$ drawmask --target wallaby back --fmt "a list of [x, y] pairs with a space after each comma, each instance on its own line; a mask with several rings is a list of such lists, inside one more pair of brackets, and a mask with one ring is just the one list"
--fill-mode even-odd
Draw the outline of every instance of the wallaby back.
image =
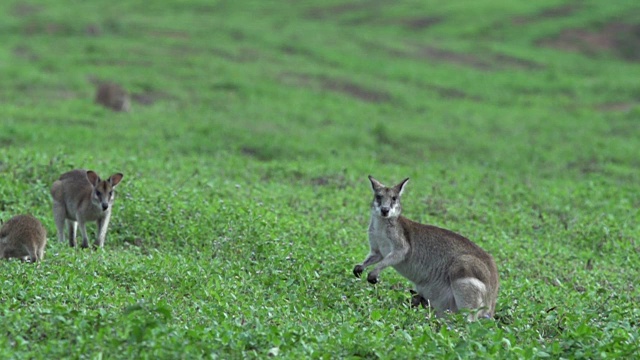
[[46, 230], [40, 221], [31, 215], [17, 215], [7, 221], [0, 229], [0, 258], [4, 258], [15, 257], [24, 260], [30, 259], [31, 262], [37, 262], [42, 260], [44, 256], [44, 251], [47, 240], [46, 236], [47, 234]]

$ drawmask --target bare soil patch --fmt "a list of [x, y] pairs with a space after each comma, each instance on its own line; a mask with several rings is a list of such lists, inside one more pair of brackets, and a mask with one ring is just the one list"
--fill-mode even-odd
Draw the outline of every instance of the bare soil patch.
[[532, 15], [514, 17], [511, 22], [516, 25], [524, 25], [539, 21], [550, 19], [555, 19], [559, 18], [568, 17], [580, 10], [580, 6], [576, 3], [572, 3], [554, 7], [546, 8], [539, 12]]
[[603, 112], [625, 112], [630, 110], [634, 108], [637, 104], [632, 102], [609, 102], [611, 103], [606, 103], [600, 104], [595, 107], [596, 110]]
[[25, 17], [34, 15], [38, 13], [43, 10], [42, 6], [31, 4], [25, 1], [15, 3], [11, 11], [12, 15], [19, 17]]
[[441, 23], [444, 19], [440, 17], [426, 16], [422, 17], [410, 18], [401, 20], [401, 23], [406, 27], [410, 29], [420, 31], [418, 30], [423, 30], [437, 24]]
[[540, 46], [549, 47], [572, 52], [578, 52], [590, 56], [594, 56], [603, 53], [609, 53], [624, 60], [636, 62], [640, 61], [640, 24], [633, 24], [618, 22], [611, 22], [596, 30], [574, 28], [562, 30], [557, 36], [540, 40], [536, 43]]
[[533, 61], [512, 56], [500, 53], [484, 52], [479, 55], [457, 52], [428, 45], [415, 45], [407, 49], [402, 49], [391, 48], [384, 45], [368, 41], [361, 41], [360, 45], [368, 51], [376, 51], [383, 52], [392, 57], [403, 58], [453, 64], [485, 71], [498, 70], [504, 68], [531, 70], [538, 70], [544, 68], [544, 66]]
[[318, 88], [347, 95], [348, 96], [363, 101], [373, 103], [378, 103], [391, 101], [392, 97], [389, 93], [381, 90], [374, 90], [344, 79], [331, 78], [324, 76], [313, 76], [304, 74], [290, 73], [285, 73], [280, 75], [280, 81], [285, 84], [313, 88]]
[[364, 10], [373, 9], [377, 8], [384, 3], [380, 1], [361, 1], [359, 2], [354, 2], [324, 7], [315, 7], [310, 9], [306, 14], [307, 18], [315, 19], [319, 20], [338, 17], [339, 16], [351, 12], [355, 12]]

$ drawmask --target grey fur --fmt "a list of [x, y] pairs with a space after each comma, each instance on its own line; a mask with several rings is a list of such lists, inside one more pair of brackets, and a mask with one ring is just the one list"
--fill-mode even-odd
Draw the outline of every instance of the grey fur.
[[31, 215], [17, 215], [5, 222], [0, 229], [0, 258], [8, 258], [12, 257], [19, 258], [23, 261], [29, 260], [32, 262], [40, 262], [44, 257], [44, 251], [47, 241], [46, 234], [46, 230], [40, 221]]

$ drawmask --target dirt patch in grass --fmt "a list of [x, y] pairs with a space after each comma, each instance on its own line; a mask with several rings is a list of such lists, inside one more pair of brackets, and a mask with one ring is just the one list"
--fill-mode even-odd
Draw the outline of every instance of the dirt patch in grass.
[[148, 106], [152, 105], [160, 100], [172, 99], [168, 94], [162, 92], [150, 91], [144, 91], [146, 92], [131, 93], [131, 97], [134, 102], [141, 105]]
[[42, 11], [43, 7], [38, 5], [31, 4], [25, 1], [23, 1], [15, 4], [11, 10], [11, 14], [18, 17], [25, 17], [34, 15]]
[[512, 23], [516, 25], [524, 25], [539, 21], [550, 19], [555, 19], [559, 18], [568, 17], [572, 15], [580, 9], [579, 3], [573, 3], [569, 4], [565, 4], [560, 6], [552, 7], [544, 9], [539, 12], [532, 15], [519, 16], [512, 19]]
[[463, 91], [459, 89], [447, 87], [431, 84], [419, 84], [418, 86], [423, 89], [434, 92], [442, 98], [451, 100], [462, 99], [467, 99], [479, 102], [483, 100], [480, 96], [470, 95]]
[[362, 1], [358, 2], [354, 2], [322, 7], [314, 7], [307, 11], [306, 17], [312, 19], [320, 20], [338, 17], [347, 13], [360, 11], [377, 8], [384, 3], [381, 1]]
[[40, 59], [40, 58], [32, 49], [27, 46], [23, 45], [18, 45], [20, 46], [15, 47], [13, 51], [14, 55], [19, 58], [23, 60], [32, 61], [36, 61]]
[[389, 93], [381, 90], [374, 90], [344, 79], [332, 78], [324, 76], [313, 76], [304, 74], [290, 73], [285, 73], [280, 75], [280, 82], [290, 85], [312, 88], [319, 88], [323, 90], [340, 93], [359, 100], [372, 103], [379, 103], [391, 101], [392, 97]]
[[332, 67], [339, 67], [338, 63], [334, 61], [328, 60], [310, 50], [304, 48], [296, 47], [288, 45], [284, 45], [280, 47], [281, 51], [287, 55], [298, 56], [305, 58], [319, 64]]
[[254, 62], [260, 60], [262, 57], [260, 53], [257, 50], [249, 48], [239, 48], [235, 53], [222, 49], [210, 49], [211, 54], [218, 57], [232, 62], [243, 63]]
[[436, 17], [425, 16], [421, 17], [409, 18], [401, 20], [401, 23], [407, 28], [418, 31], [423, 30], [437, 24], [441, 23], [444, 19], [440, 17]]
[[344, 24], [351, 25], [360, 25], [383, 26], [400, 26], [413, 31], [421, 31], [440, 23], [443, 21], [443, 17], [429, 16], [413, 17], [394, 19], [386, 19], [377, 14], [370, 14], [358, 18], [345, 21]]
[[629, 102], [611, 102], [607, 103], [600, 104], [595, 106], [595, 109], [602, 112], [626, 112], [634, 108], [639, 103]]
[[562, 31], [556, 36], [539, 40], [537, 43], [539, 46], [550, 47], [566, 51], [577, 52], [590, 56], [594, 56], [603, 53], [609, 53], [627, 61], [631, 61], [636, 62], [640, 61], [640, 24], [632, 24], [620, 22], [610, 22], [596, 30], [577, 28], [566, 29]]
[[513, 69], [534, 70], [544, 69], [544, 66], [533, 61], [512, 56], [500, 53], [486, 52], [477, 55], [444, 49], [429, 45], [414, 45], [404, 49], [393, 48], [380, 44], [369, 41], [360, 41], [360, 45], [367, 51], [373, 51], [382, 52], [392, 57], [434, 62], [453, 64], [485, 71], [499, 70], [505, 68]]
[[354, 98], [367, 102], [377, 103], [390, 101], [391, 97], [388, 93], [377, 90], [370, 89], [343, 79], [335, 79], [323, 78], [320, 83], [323, 89], [332, 91], [342, 93]]

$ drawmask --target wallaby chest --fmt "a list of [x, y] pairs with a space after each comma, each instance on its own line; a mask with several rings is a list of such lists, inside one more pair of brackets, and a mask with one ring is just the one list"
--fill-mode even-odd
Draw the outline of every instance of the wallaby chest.
[[381, 219], [376, 216], [372, 216], [369, 227], [368, 234], [371, 247], [378, 250], [383, 256], [386, 256], [397, 248], [406, 246], [406, 240], [403, 233], [401, 225], [397, 221], [391, 221], [388, 219]]

